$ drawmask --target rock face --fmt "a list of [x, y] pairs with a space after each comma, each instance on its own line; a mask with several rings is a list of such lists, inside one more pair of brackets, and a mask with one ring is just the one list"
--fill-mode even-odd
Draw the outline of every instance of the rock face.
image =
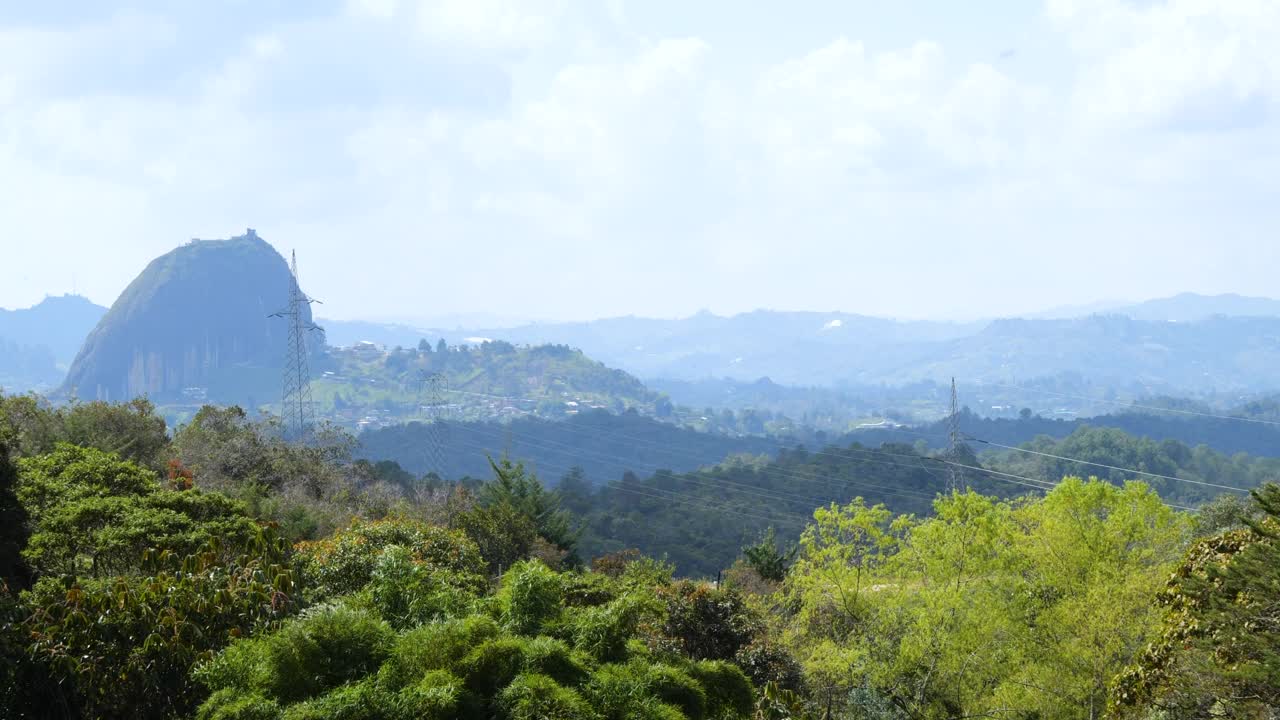
[[[288, 328], [285, 320], [268, 316], [286, 306], [291, 282], [288, 265], [279, 253], [250, 229], [244, 235], [226, 240], [194, 240], [152, 261], [119, 297], [86, 340], [69, 371], [62, 390], [81, 399], [124, 400], [143, 395], [160, 402], [217, 400], [236, 402], [277, 393]], [[310, 308], [304, 310], [309, 323]]]

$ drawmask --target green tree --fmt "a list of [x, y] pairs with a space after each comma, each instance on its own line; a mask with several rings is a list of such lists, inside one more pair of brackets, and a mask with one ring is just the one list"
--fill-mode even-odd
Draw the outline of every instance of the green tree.
[[17, 472], [11, 461], [6, 441], [0, 436], [0, 585], [6, 585], [15, 592], [28, 586], [30, 578], [28, 569], [21, 552], [26, 548], [29, 530], [26, 512], [19, 502], [16, 494]]
[[771, 525], [766, 532], [756, 544], [743, 548], [743, 555], [750, 567], [764, 579], [776, 582], [780, 582], [785, 579], [788, 567], [795, 557], [798, 551], [796, 546], [784, 552], [778, 545], [775, 530]]
[[487, 508], [503, 506], [513, 510], [531, 521], [539, 537], [573, 557], [580, 531], [574, 525], [571, 513], [561, 508], [561, 499], [558, 492], [547, 490], [534, 474], [527, 472], [522, 464], [504, 457], [497, 461], [490, 459], [490, 465], [495, 477], [481, 486], [477, 494], [480, 504]]
[[[254, 537], [243, 555], [228, 558], [224, 551], [211, 550], [184, 557], [150, 551], [140, 558], [135, 576], [80, 581], [46, 578], [38, 583], [28, 599], [34, 610], [23, 623], [28, 662], [51, 669], [54, 705], [70, 710], [64, 717], [164, 719], [188, 715], [203, 694], [191, 678], [191, 667], [240, 636], [271, 627], [294, 609], [292, 576], [283, 561], [285, 546], [268, 530]], [[27, 688], [17, 702], [48, 702], [38, 688]], [[47, 709], [31, 708], [26, 717], [41, 717]]]
[[153, 472], [104, 451], [60, 443], [50, 454], [21, 460], [17, 496], [29, 518], [32, 532], [23, 556], [37, 575], [60, 574], [99, 578], [130, 573], [146, 549], [164, 550], [184, 555], [197, 552], [216, 539], [234, 550], [255, 533], [254, 523], [244, 514], [244, 506], [226, 497], [193, 490], [164, 489]]
[[1097, 480], [1066, 479], [1042, 499], [1005, 502], [971, 492], [938, 499], [932, 519], [891, 521], [886, 513], [858, 505], [832, 513], [819, 512], [816, 525], [805, 533], [800, 556], [788, 580], [788, 591], [799, 605], [794, 622], [796, 647], [813, 679], [851, 691], [865, 685], [915, 718], [944, 718], [1012, 713], [1020, 717], [1095, 718], [1105, 711], [1109, 682], [1157, 636], [1162, 611], [1150, 602], [1175, 564], [1189, 530], [1189, 520], [1165, 506], [1151, 489], [1137, 482], [1121, 487]]
[[1247, 518], [1247, 528], [1229, 530], [1194, 544], [1160, 596], [1160, 602], [1167, 610], [1160, 639], [1118, 679], [1112, 699], [1117, 716], [1146, 717], [1157, 707], [1178, 718], [1270, 718], [1280, 709], [1280, 571], [1280, 486], [1270, 483], [1251, 494], [1261, 518]]

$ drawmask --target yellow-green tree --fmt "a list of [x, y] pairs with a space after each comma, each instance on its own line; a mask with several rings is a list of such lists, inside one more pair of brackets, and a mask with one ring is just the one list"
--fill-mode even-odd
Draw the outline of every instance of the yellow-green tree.
[[1097, 718], [1104, 710], [1109, 683], [1119, 670], [1137, 656], [1158, 630], [1161, 614], [1152, 601], [1185, 545], [1187, 521], [1142, 484], [1117, 485], [1068, 478], [1043, 498], [1006, 502], [969, 492], [938, 499], [935, 517], [919, 521], [858, 503], [819, 510], [801, 542], [801, 553], [786, 587], [794, 610], [788, 637], [816, 683], [883, 698], [910, 717], [943, 718], [966, 716], [1065, 718]]

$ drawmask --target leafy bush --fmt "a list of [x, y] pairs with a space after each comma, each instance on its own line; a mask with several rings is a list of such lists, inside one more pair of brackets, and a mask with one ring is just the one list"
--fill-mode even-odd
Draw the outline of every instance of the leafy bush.
[[454, 525], [478, 546], [480, 553], [487, 563], [487, 570], [490, 575], [496, 575], [518, 562], [531, 556], [535, 543], [538, 538], [537, 527], [534, 521], [508, 504], [499, 504], [491, 506], [476, 505], [456, 515], [453, 520]]
[[651, 588], [669, 585], [674, 577], [675, 566], [665, 561], [646, 557], [641, 557], [626, 564], [620, 577], [623, 585], [629, 588]]
[[700, 720], [706, 715], [707, 705], [706, 693], [700, 684], [686, 673], [674, 667], [662, 665], [648, 665], [643, 672], [643, 688], [661, 701], [679, 708], [689, 720]]
[[733, 660], [757, 687], [761, 687], [770, 682], [775, 683], [782, 688], [790, 690], [800, 690], [803, 683], [803, 669], [798, 661], [781, 645], [762, 639], [758, 639], [737, 652]]
[[36, 574], [71, 574], [99, 578], [133, 573], [146, 549], [166, 550], [181, 555], [200, 552], [216, 540], [229, 549], [242, 548], [255, 534], [255, 524], [247, 516], [243, 505], [218, 494], [163, 489], [153, 472], [101, 450], [61, 444], [50, 454], [22, 459], [16, 493], [33, 529], [23, 556]]
[[706, 699], [706, 715], [713, 720], [724, 718], [742, 717], [750, 715], [753, 702], [753, 693], [751, 683], [741, 669], [733, 664], [721, 661], [702, 661], [691, 664], [688, 669], [688, 673], [703, 689]]
[[524, 674], [519, 676], [504, 689], [497, 699], [497, 704], [505, 717], [511, 720], [594, 720], [597, 716], [578, 693], [557, 683], [548, 676], [535, 674]]
[[516, 634], [533, 635], [546, 623], [554, 619], [561, 612], [562, 590], [560, 577], [539, 561], [533, 560], [516, 564], [504, 575], [498, 597], [502, 609], [504, 623]]
[[611, 578], [621, 577], [626, 568], [632, 563], [644, 557], [638, 549], [628, 548], [596, 557], [590, 563], [591, 569], [595, 572]]
[[214, 690], [230, 687], [259, 692], [268, 697], [286, 703], [314, 697], [325, 691], [362, 678], [376, 670], [389, 655], [394, 634], [386, 623], [366, 612], [337, 605], [316, 607], [299, 617], [286, 623], [278, 632], [235, 643], [212, 661], [197, 670], [197, 676], [209, 687]]
[[23, 624], [31, 666], [53, 669], [63, 702], [80, 710], [69, 715], [146, 718], [185, 714], [200, 700], [200, 692], [189, 673], [191, 666], [239, 636], [274, 625], [292, 611], [293, 580], [280, 561], [282, 550], [268, 531], [256, 541], [257, 552], [227, 562], [212, 551], [180, 560], [166, 553], [152, 554], [143, 566], [151, 575], [65, 584], [47, 577], [30, 594], [29, 603], [36, 610]]
[[467, 615], [476, 601], [488, 586], [486, 580], [478, 574], [466, 574], [451, 570], [434, 568], [426, 563], [415, 561], [409, 549], [397, 545], [385, 548], [376, 561], [367, 590], [372, 607], [394, 627], [402, 629], [428, 622]]
[[388, 710], [389, 720], [458, 720], [480, 716], [481, 710], [476, 699], [466, 691], [461, 680], [447, 671], [434, 670], [429, 672], [416, 683], [398, 693], [394, 698]]
[[477, 546], [461, 533], [404, 518], [389, 518], [371, 522], [358, 519], [345, 529], [324, 540], [300, 543], [296, 548], [298, 565], [305, 581], [313, 585], [315, 598], [330, 598], [358, 591], [370, 583], [379, 557], [387, 547], [398, 546], [407, 549], [415, 562], [421, 563], [430, 570], [448, 570], [464, 576], [482, 575], [485, 567]]
[[605, 604], [615, 599], [618, 595], [616, 584], [607, 577], [597, 573], [573, 572], [560, 575], [564, 597], [564, 604], [569, 607], [592, 607]]
[[459, 669], [468, 690], [485, 697], [491, 697], [498, 691], [510, 683], [524, 668], [526, 657], [526, 640], [509, 637], [501, 637], [484, 642], [466, 655], [459, 664]]
[[387, 720], [388, 708], [391, 704], [391, 700], [379, 691], [372, 682], [365, 681], [342, 686], [327, 693], [320, 697], [289, 706], [281, 716], [281, 720]]
[[259, 693], [246, 692], [235, 688], [226, 688], [215, 693], [206, 700], [197, 711], [195, 716], [196, 720], [278, 720], [281, 710], [279, 704], [272, 700], [266, 698]]
[[572, 613], [566, 631], [572, 639], [575, 648], [602, 662], [618, 661], [626, 655], [628, 641], [633, 638], [642, 621], [656, 617], [660, 611], [660, 606], [650, 595], [632, 591], [603, 606], [582, 609]]
[[739, 593], [728, 589], [714, 589], [704, 584], [690, 581], [680, 581], [659, 589], [658, 595], [666, 604], [666, 616], [655, 641], [661, 649], [677, 652], [693, 659], [732, 660], [740, 649], [749, 644], [762, 629], [761, 621], [748, 607]]
[[599, 667], [581, 691], [603, 720], [631, 720], [635, 719], [656, 720], [686, 720], [686, 716], [678, 708], [663, 701], [651, 694], [649, 668], [645, 664], [635, 662], [624, 664], [610, 664]]
[[559, 640], [547, 637], [538, 637], [528, 642], [525, 648], [525, 672], [548, 676], [561, 685], [571, 687], [579, 685], [585, 681], [588, 675], [588, 669], [581, 659], [574, 654], [566, 644]]
[[472, 649], [499, 636], [499, 628], [492, 619], [482, 616], [472, 616], [467, 618], [429, 624], [412, 629], [399, 636], [392, 649], [388, 659], [379, 672], [381, 682], [397, 689], [412, 684], [418, 678], [433, 671], [455, 669]]

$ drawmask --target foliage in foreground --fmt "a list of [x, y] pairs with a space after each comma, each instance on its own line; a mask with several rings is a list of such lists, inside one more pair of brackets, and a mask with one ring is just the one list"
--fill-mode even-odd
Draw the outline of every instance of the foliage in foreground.
[[1230, 530], [1195, 543], [1158, 598], [1168, 612], [1157, 641], [1120, 677], [1112, 702], [1118, 716], [1143, 717], [1152, 706], [1178, 718], [1272, 718], [1280, 706], [1280, 485], [1266, 485], [1253, 494], [1264, 517], [1250, 520], [1247, 528]]
[[862, 689], [912, 718], [997, 717], [1094, 718], [1104, 712], [1111, 680], [1157, 636], [1162, 612], [1151, 601], [1178, 560], [1187, 536], [1187, 522], [1140, 482], [1120, 488], [1105, 482], [1067, 479], [1041, 500], [1006, 502], [969, 492], [938, 500], [935, 517], [919, 521], [859, 502], [820, 509], [802, 538], [800, 555], [786, 585], [783, 621], [812, 681], [847, 693]]
[[633, 575], [616, 578], [571, 572], [556, 573], [537, 560], [519, 563], [505, 574], [496, 593], [473, 592], [466, 602], [443, 606], [426, 622], [406, 622], [397, 605], [386, 601], [385, 587], [418, 583], [412, 566], [400, 562], [397, 544], [383, 548], [368, 586], [347, 597], [315, 607], [273, 632], [235, 643], [195, 672], [212, 693], [196, 714], [198, 718], [347, 718], [363, 720], [395, 720], [401, 718], [610, 718], [701, 719], [749, 717], [753, 706], [753, 686], [740, 668], [726, 661], [701, 659], [662, 647], [681, 644], [660, 626], [667, 609], [656, 594]]

